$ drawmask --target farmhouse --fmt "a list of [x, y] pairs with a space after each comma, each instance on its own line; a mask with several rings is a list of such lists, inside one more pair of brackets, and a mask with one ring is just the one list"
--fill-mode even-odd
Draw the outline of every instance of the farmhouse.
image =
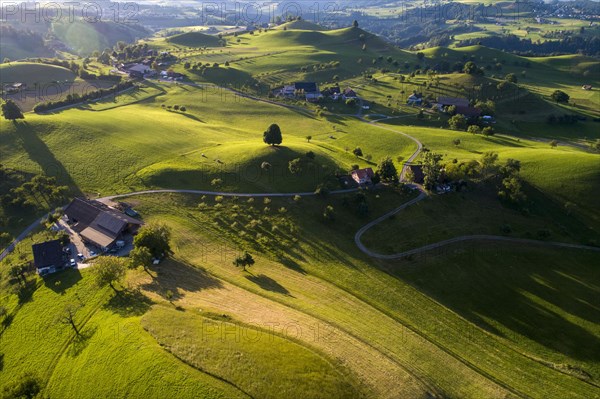
[[440, 107], [454, 106], [459, 107], [459, 106], [464, 107], [468, 107], [469, 105], [469, 100], [465, 98], [444, 97], [440, 96], [437, 102]]
[[583, 84], [582, 89], [588, 91], [592, 90], [593, 86], [592, 88], [592, 85], [584, 85]]
[[350, 88], [346, 88], [343, 93], [343, 98], [344, 100], [349, 99], [355, 99], [358, 97], [355, 91]]
[[69, 204], [65, 210], [65, 214], [74, 231], [79, 234], [82, 240], [96, 246], [104, 251], [110, 250], [126, 233], [135, 234], [139, 228], [144, 223], [117, 210], [99, 202], [80, 198], [76, 198]]
[[297, 82], [291, 85], [286, 85], [281, 91], [281, 95], [289, 97], [298, 96], [304, 95], [307, 101], [315, 101], [322, 97], [322, 95], [319, 89], [317, 84], [314, 82]]
[[372, 179], [374, 176], [374, 171], [370, 168], [366, 168], [364, 169], [360, 169], [352, 171], [351, 175], [354, 181], [360, 185], [367, 185], [372, 183]]
[[477, 117], [481, 115], [481, 111], [478, 109], [474, 107], [469, 106], [465, 106], [459, 105], [460, 106], [456, 106], [456, 113], [459, 114], [463, 115], [468, 118], [470, 118]]
[[129, 67], [125, 70], [129, 73], [130, 77], [139, 78], [143, 78], [143, 76], [151, 70], [147, 65], [141, 64], [136, 64], [134, 65]]
[[413, 93], [408, 97], [407, 102], [408, 105], [421, 105], [423, 101], [421, 93]]
[[62, 246], [59, 240], [54, 240], [38, 244], [34, 244], [32, 248], [34, 260], [34, 265], [38, 274], [43, 275], [54, 273], [59, 269], [63, 268], [65, 264], [65, 259]]

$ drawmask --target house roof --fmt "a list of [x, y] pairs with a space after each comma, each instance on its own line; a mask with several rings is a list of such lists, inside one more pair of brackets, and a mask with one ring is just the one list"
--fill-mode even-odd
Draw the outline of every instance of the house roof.
[[346, 88], [344, 91], [344, 95], [347, 96], [356, 96], [356, 92], [350, 88]]
[[481, 115], [481, 111], [479, 109], [469, 106], [456, 106], [456, 112], [457, 114], [461, 114], [468, 117], [473, 117]]
[[363, 180], [367, 180], [371, 179], [374, 175], [374, 171], [370, 168], [367, 168], [363, 169], [353, 170], [351, 174], [354, 179]]
[[118, 237], [105, 231], [91, 227], [88, 227], [79, 233], [83, 238], [101, 247], [102, 248], [106, 248], [110, 246]]
[[441, 96], [439, 97], [438, 98], [438, 103], [447, 106], [453, 105], [458, 107], [459, 106], [469, 106], [469, 100], [464, 98], [445, 97]]
[[98, 206], [96, 206], [90, 201], [85, 200], [80, 198], [75, 198], [67, 207], [65, 210], [65, 214], [72, 220], [77, 221], [77, 223], [83, 225], [87, 226], [91, 224], [99, 214], [101, 210]]
[[141, 64], [137, 64], [133, 66], [128, 68], [128, 71], [131, 72], [145, 73], [148, 69], [149, 68], [145, 65]]
[[295, 90], [302, 90], [307, 93], [314, 92], [318, 92], [318, 88], [316, 83], [314, 82], [295, 82], [294, 85]]
[[128, 225], [141, 225], [142, 222], [104, 204], [97, 201], [93, 201], [80, 198], [76, 198], [69, 204], [65, 210], [65, 214], [72, 220], [78, 221], [73, 229], [86, 239], [102, 247], [107, 247], [114, 242]]
[[34, 244], [32, 247], [34, 259], [34, 264], [37, 269], [41, 269], [47, 267], [55, 267], [62, 266], [63, 260], [63, 255], [62, 246], [59, 240], [50, 241], [38, 244]]

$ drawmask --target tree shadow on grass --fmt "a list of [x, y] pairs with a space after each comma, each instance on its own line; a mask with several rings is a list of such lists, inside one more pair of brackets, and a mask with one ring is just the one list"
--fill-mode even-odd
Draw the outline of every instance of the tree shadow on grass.
[[46, 287], [57, 293], [62, 295], [65, 294], [66, 290], [72, 287], [78, 283], [82, 279], [82, 275], [78, 269], [69, 269], [61, 272], [44, 277], [44, 283]]
[[493, 136], [489, 137], [484, 137], [484, 140], [491, 143], [497, 144], [501, 146], [512, 147], [525, 147], [525, 146], [515, 139], [507, 137], [496, 136]]
[[2, 330], [0, 332], [0, 338], [6, 329], [8, 329], [14, 320], [14, 315], [12, 314], [8, 314], [6, 315], [5, 315], [0, 325], [2, 326]]
[[185, 296], [185, 292], [197, 292], [208, 289], [221, 288], [222, 282], [208, 274], [205, 270], [195, 267], [174, 259], [168, 259], [153, 269], [156, 273], [151, 282], [141, 286], [142, 289], [160, 295], [170, 301], [175, 301], [181, 299]]
[[[520, 341], [522, 336], [565, 356], [584, 361], [594, 361], [600, 357], [600, 340], [576, 321], [564, 318], [564, 313], [592, 324], [600, 324], [600, 308], [596, 305], [600, 287], [598, 274], [592, 265], [598, 254], [564, 249], [550, 249], [542, 247], [519, 247], [508, 244], [476, 243], [464, 243], [464, 249], [446, 248], [437, 256], [416, 259], [415, 271], [406, 272], [401, 268], [388, 268], [390, 272], [482, 328], [513, 341]], [[489, 323], [503, 327], [503, 333]]]
[[38, 286], [36, 280], [29, 279], [25, 283], [20, 285], [17, 292], [18, 302], [19, 305], [23, 305], [33, 299], [33, 293], [37, 290]]
[[4, 367], [4, 356], [6, 356], [2, 353], [0, 353], [0, 371], [3, 371]]
[[99, 328], [95, 326], [90, 328], [85, 329], [78, 335], [74, 337], [68, 350], [68, 354], [72, 357], [76, 357], [82, 353], [85, 348], [89, 345], [90, 340]]
[[105, 308], [123, 317], [140, 316], [146, 313], [154, 303], [153, 301], [142, 293], [140, 289], [136, 288], [132, 289], [126, 289], [117, 293], [105, 304]]
[[184, 112], [170, 111], [169, 109], [168, 112], [186, 117], [195, 121], [202, 123], [207, 123], [195, 115]]
[[26, 122], [16, 123], [16, 133], [20, 139], [20, 143], [32, 161], [36, 162], [40, 167], [44, 174], [48, 176], [55, 177], [59, 183], [67, 185], [75, 196], [81, 196], [82, 194], [65, 167], [54, 155], [54, 154], [48, 147], [45, 142], [40, 139], [34, 129]]
[[257, 275], [258, 276], [252, 275], [246, 276], [246, 278], [256, 284], [264, 290], [273, 292], [278, 293], [284, 295], [293, 297], [287, 289], [273, 279], [263, 274]]

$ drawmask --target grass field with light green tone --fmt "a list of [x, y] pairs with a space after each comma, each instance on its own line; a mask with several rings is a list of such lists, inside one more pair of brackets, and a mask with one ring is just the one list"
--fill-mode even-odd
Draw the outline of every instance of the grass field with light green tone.
[[[142, 195], [125, 198], [147, 222], [160, 221], [171, 227], [173, 256], [146, 271], [130, 269], [118, 292], [94, 286], [91, 270], [69, 271], [43, 279], [30, 272], [21, 286], [11, 274], [11, 267], [32, 261], [31, 245], [53, 236], [41, 226], [0, 264], [0, 357], [0, 388], [33, 373], [44, 397], [61, 398], [135, 397], [228, 398], [499, 398], [600, 398], [600, 314], [596, 305], [599, 294], [598, 252], [513, 243], [464, 242], [394, 261], [372, 259], [360, 251], [354, 241], [358, 229], [419, 195], [405, 187], [384, 186], [380, 190], [290, 198], [244, 198], [175, 194]], [[514, 63], [525, 59], [480, 47], [425, 50], [425, 62], [506, 59], [500, 75], [476, 78], [460, 74], [438, 75], [446, 95], [463, 95], [464, 86], [497, 82], [506, 73], [515, 72], [531, 108], [521, 115], [518, 102], [498, 102], [497, 135], [489, 137], [444, 129], [446, 116], [430, 113], [417, 121], [418, 109], [403, 105], [411, 90], [430, 78], [421, 73], [400, 86], [399, 74], [408, 75], [403, 63], [416, 64], [416, 54], [392, 48], [370, 34], [360, 39], [361, 30], [310, 31], [312, 26], [296, 22], [278, 30], [226, 37], [227, 47], [204, 48], [194, 31], [185, 33], [183, 46], [156, 37], [147, 40], [152, 47], [171, 50], [182, 59], [173, 68], [188, 75], [186, 83], [257, 84], [262, 88], [299, 80], [315, 80], [324, 86], [337, 74], [341, 85], [354, 87], [373, 106], [363, 113], [368, 121], [398, 115], [375, 126], [357, 118], [357, 107], [326, 103], [322, 114], [304, 101], [287, 101], [288, 107], [267, 103], [266, 93], [246, 88], [264, 100], [245, 98], [219, 87], [150, 82], [118, 96], [44, 115], [28, 113], [18, 122], [0, 121], [0, 153], [3, 165], [27, 173], [44, 173], [69, 186], [72, 196], [99, 196], [151, 189], [197, 189], [245, 193], [312, 192], [321, 182], [340, 188], [333, 176], [356, 165], [376, 168], [380, 159], [390, 155], [398, 169], [417, 149], [416, 143], [398, 132], [411, 135], [428, 149], [444, 156], [444, 163], [478, 160], [486, 151], [498, 152], [501, 164], [511, 157], [520, 161], [527, 211], [502, 204], [492, 186], [469, 183], [466, 191], [427, 198], [367, 231], [361, 239], [370, 250], [393, 253], [466, 234], [490, 234], [597, 246], [600, 220], [596, 203], [600, 190], [600, 156], [581, 145], [597, 137], [597, 98], [579, 92], [586, 71], [594, 71], [598, 62], [580, 56], [533, 59], [525, 77]], [[548, 127], [544, 121], [548, 112], [578, 112], [589, 119], [572, 127]], [[281, 126], [283, 145], [274, 148], [262, 142], [262, 134], [272, 122]], [[554, 87], [562, 87], [574, 97], [575, 105], [552, 105], [546, 100]], [[257, 263], [244, 272], [231, 264], [242, 251], [250, 251]], [[75, 320], [82, 333], [80, 338], [61, 320], [68, 305], [77, 307]], [[9, 228], [12, 237], [41, 215], [20, 215]], [[197, 74], [183, 68], [184, 61], [222, 64]], [[400, 62], [399, 73], [380, 73], [388, 55]], [[294, 158], [302, 159], [302, 173], [292, 175], [287, 165]], [[546, 138], [559, 138], [562, 143], [552, 149]], [[337, 68], [312, 67], [340, 60]], [[333, 208], [333, 219], [323, 217], [328, 205]], [[359, 76], [367, 69], [378, 82]], [[353, 156], [354, 147], [362, 148], [363, 157]]]

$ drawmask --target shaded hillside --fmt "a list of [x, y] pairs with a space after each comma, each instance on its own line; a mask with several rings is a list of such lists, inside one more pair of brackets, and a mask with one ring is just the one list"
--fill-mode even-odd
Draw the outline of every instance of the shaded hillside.
[[82, 21], [71, 22], [67, 21], [53, 24], [52, 31], [60, 41], [61, 41], [72, 51], [81, 55], [88, 55], [95, 51], [101, 51], [106, 48], [112, 48], [117, 42], [122, 41], [129, 43], [146, 36], [148, 32], [145, 28], [139, 25], [105, 22], [89, 23]]

